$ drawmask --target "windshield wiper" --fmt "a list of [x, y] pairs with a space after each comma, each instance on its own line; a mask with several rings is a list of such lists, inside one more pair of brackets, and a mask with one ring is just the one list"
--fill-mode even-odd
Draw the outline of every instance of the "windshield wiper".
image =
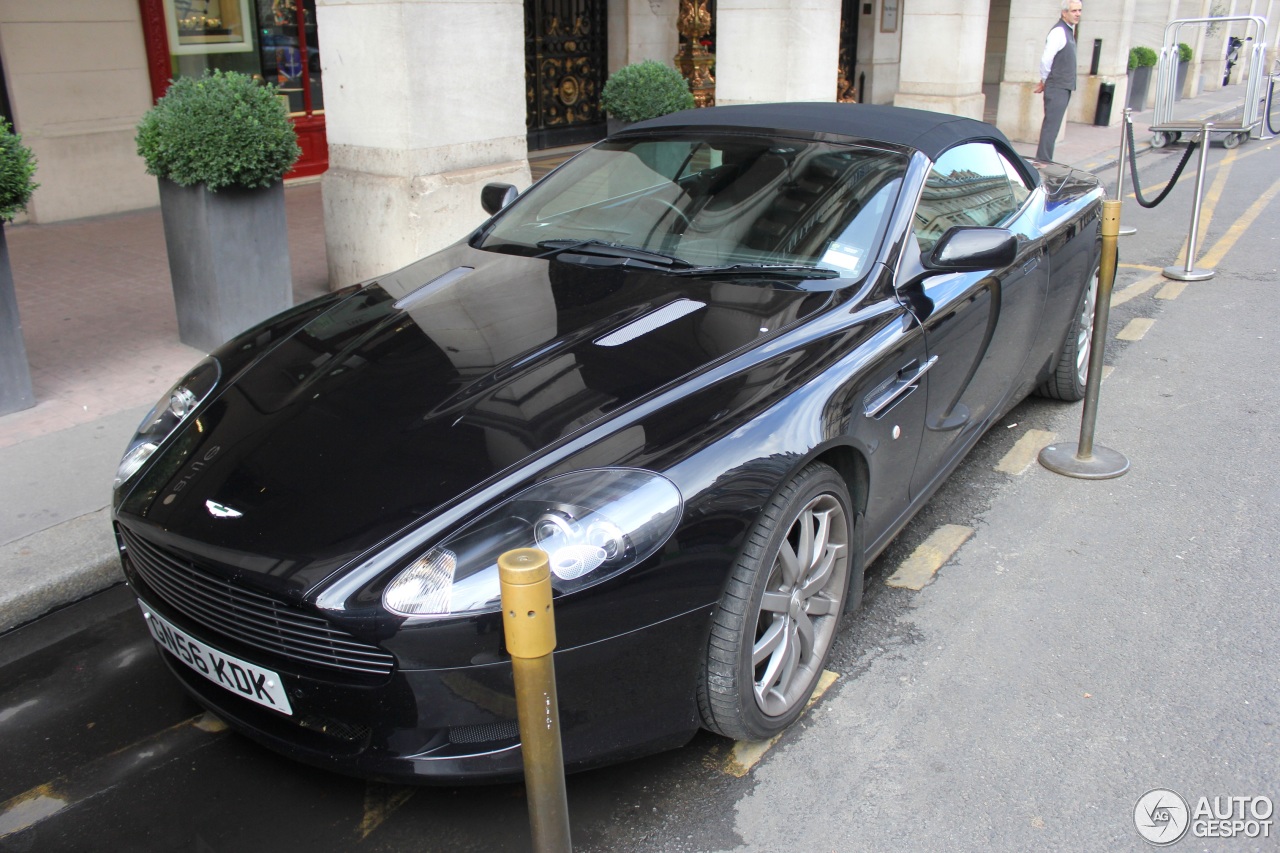
[[539, 258], [550, 258], [569, 252], [605, 258], [618, 258], [624, 266], [627, 261], [637, 261], [660, 268], [690, 269], [692, 265], [680, 258], [662, 253], [637, 247], [592, 238], [583, 240], [567, 239], [553, 239], [540, 241], [537, 248], [549, 250], [537, 256]]
[[755, 276], [769, 278], [828, 279], [840, 277], [840, 273], [833, 269], [796, 265], [788, 265], [753, 263], [741, 263], [723, 266], [699, 266], [673, 271], [672, 275], [691, 276]]

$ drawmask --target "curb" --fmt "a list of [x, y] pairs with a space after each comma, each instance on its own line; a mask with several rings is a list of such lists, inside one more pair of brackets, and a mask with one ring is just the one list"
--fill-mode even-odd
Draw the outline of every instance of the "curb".
[[0, 547], [0, 576], [6, 579], [6, 587], [0, 591], [0, 633], [16, 628], [65, 605], [73, 603], [109, 587], [123, 582], [124, 578], [109, 520], [109, 508], [103, 509], [63, 522]]

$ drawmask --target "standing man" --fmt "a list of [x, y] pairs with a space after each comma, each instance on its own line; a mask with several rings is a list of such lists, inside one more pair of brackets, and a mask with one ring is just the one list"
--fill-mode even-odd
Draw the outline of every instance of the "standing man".
[[1082, 3], [1078, 0], [1061, 0], [1061, 18], [1048, 34], [1040, 65], [1040, 81], [1033, 91], [1044, 94], [1044, 117], [1040, 133], [1036, 157], [1040, 160], [1052, 160], [1056, 138], [1062, 123], [1072, 91], [1076, 88], [1076, 45], [1075, 28], [1081, 19]]

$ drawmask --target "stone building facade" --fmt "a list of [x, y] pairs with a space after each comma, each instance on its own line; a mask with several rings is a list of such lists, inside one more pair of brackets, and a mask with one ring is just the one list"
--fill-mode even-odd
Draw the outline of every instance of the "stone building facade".
[[[400, 266], [462, 236], [484, 217], [478, 203], [479, 187], [494, 180], [527, 186], [529, 148], [603, 134], [597, 91], [608, 71], [648, 58], [670, 63], [680, 48], [680, 0], [0, 0], [0, 59], [6, 102], [0, 105], [40, 160], [40, 186], [29, 209], [32, 222], [51, 222], [157, 205], [157, 188], [134, 151], [134, 128], [167, 76], [234, 61], [283, 86], [309, 80], [307, 127], [319, 127], [327, 163], [323, 185], [331, 283], [338, 287]], [[861, 101], [925, 108], [992, 120], [1013, 139], [1035, 140], [1042, 100], [1032, 92], [1044, 37], [1059, 15], [1057, 0], [709, 0], [714, 21], [715, 97], [718, 104], [837, 98], [837, 65]], [[1170, 19], [1254, 14], [1267, 19], [1266, 41], [1273, 56], [1280, 38], [1280, 0], [1115, 0], [1086, 4], [1079, 34], [1079, 85], [1067, 118], [1092, 122], [1101, 85], [1115, 86], [1114, 125], [1125, 100], [1127, 53], [1134, 44], [1159, 49]], [[1196, 27], [1188, 94], [1222, 85], [1224, 46], [1243, 26]], [[295, 39], [277, 26], [292, 20], [307, 24]], [[534, 133], [532, 115], [545, 111], [548, 133]], [[567, 116], [590, 121], [568, 129], [554, 126]], [[219, 24], [191, 30], [191, 15]], [[230, 42], [241, 55], [219, 54]], [[167, 26], [167, 49], [156, 29]]]

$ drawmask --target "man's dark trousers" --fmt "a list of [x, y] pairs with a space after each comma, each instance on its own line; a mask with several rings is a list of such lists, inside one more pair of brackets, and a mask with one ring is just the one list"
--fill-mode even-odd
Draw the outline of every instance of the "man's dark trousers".
[[1035, 158], [1041, 160], [1052, 160], [1056, 138], [1061, 127], [1071, 95], [1071, 90], [1066, 88], [1046, 87], [1043, 93], [1044, 99], [1044, 117]]

